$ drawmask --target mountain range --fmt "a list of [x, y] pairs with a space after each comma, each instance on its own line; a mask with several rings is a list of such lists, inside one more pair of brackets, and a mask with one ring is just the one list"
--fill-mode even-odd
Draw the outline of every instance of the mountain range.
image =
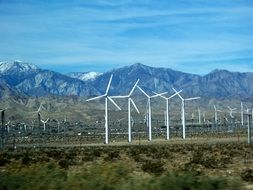
[[48, 70], [42, 69], [32, 64], [19, 61], [12, 62], [0, 62], [0, 98], [4, 98], [20, 96], [26, 97], [33, 96], [47, 96], [51, 95], [60, 96], [75, 96], [88, 97], [103, 94], [105, 90], [111, 74], [113, 74], [113, 79], [109, 93], [113, 95], [120, 94], [127, 94], [135, 83], [137, 79], [140, 79], [139, 85], [148, 93], [152, 93], [152, 91], [161, 92], [168, 91], [169, 93], [173, 93], [172, 88], [183, 89], [183, 95], [187, 97], [194, 96], [199, 96], [207, 98], [224, 99], [252, 99], [253, 95], [253, 73], [249, 73], [232, 72], [225, 70], [214, 70], [204, 76], [177, 71], [167, 68], [157, 68], [151, 67], [138, 63], [128, 66], [116, 69], [103, 73], [89, 72], [69, 73], [65, 75], [60, 73]]

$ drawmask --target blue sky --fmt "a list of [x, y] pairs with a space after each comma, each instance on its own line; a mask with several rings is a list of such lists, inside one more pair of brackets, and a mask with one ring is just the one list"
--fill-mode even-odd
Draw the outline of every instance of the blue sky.
[[43, 68], [50, 69], [64, 73], [72, 71], [96, 71], [103, 72], [111, 69], [129, 65], [139, 62], [150, 66], [170, 68], [181, 71], [199, 74], [205, 74], [216, 68], [242, 72], [253, 71], [253, 0], [180, 0], [176, 1], [168, 0], [108, 0], [56, 1], [31, 0], [23, 1], [0, 0], [0, 60], [13, 60], [17, 59], [35, 64]]

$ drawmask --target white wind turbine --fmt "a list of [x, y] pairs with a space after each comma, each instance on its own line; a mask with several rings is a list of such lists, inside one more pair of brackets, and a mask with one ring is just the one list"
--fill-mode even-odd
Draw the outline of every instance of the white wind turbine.
[[243, 114], [244, 116], [243, 110], [244, 112], [243, 103], [242, 101], [241, 104], [241, 124], [243, 127], [244, 123], [244, 117]]
[[229, 105], [228, 107], [230, 116], [233, 120], [234, 116], [233, 115], [233, 111], [235, 111], [237, 109], [235, 108], [232, 109]]
[[56, 119], [55, 119], [57, 123], [57, 130], [59, 134], [60, 131], [60, 121]]
[[41, 102], [40, 105], [37, 111], [33, 112], [33, 113], [37, 114], [38, 120], [38, 128], [40, 128], [41, 116], [41, 110], [44, 109], [45, 109], [43, 105], [42, 104]]
[[202, 116], [203, 114], [203, 122], [205, 125], [206, 121], [205, 113], [206, 113], [204, 110]]
[[137, 85], [137, 87], [148, 99], [147, 105], [148, 109], [147, 111], [148, 117], [147, 116], [148, 120], [147, 119], [148, 123], [149, 136], [148, 140], [151, 141], [152, 139], [152, 129], [151, 131], [152, 127], [151, 112], [151, 98], [153, 98], [166, 94], [167, 92], [162, 93], [153, 95], [151, 96], [146, 93], [142, 88]]
[[7, 128], [7, 131], [9, 134], [10, 130], [10, 126], [9, 128], [10, 122], [10, 120], [5, 124]]
[[199, 124], [201, 124], [201, 111], [199, 107], [198, 109], [198, 116]]
[[222, 112], [222, 111], [217, 109], [215, 105], [214, 106], [214, 116], [215, 124], [219, 123], [218, 122], [218, 119], [217, 112]]
[[173, 88], [172, 88], [177, 94], [180, 98], [181, 100], [181, 105], [182, 103], [181, 108], [181, 117], [183, 129], [183, 139], [187, 138], [186, 137], [185, 130], [185, 101], [189, 101], [198, 99], [201, 97], [196, 97], [184, 99], [179, 93], [178, 91]]
[[139, 113], [140, 113], [137, 107], [132, 98], [132, 94], [136, 87], [139, 81], [139, 79], [138, 79], [131, 90], [129, 94], [124, 96], [111, 96], [111, 98], [128, 98], [128, 142], [131, 142], [132, 141], [131, 132], [132, 124], [131, 119], [132, 121], [131, 117], [132, 119], [131, 112], [131, 103], [135, 109], [139, 115]]
[[44, 120], [41, 119], [41, 121], [43, 124], [44, 132], [46, 129], [46, 124], [49, 120], [49, 117], [48, 119], [44, 121]]
[[166, 97], [162, 95], [157, 94], [159, 93], [154, 92], [155, 94], [160, 96], [161, 97], [166, 100], [166, 110], [165, 114], [166, 130], [166, 140], [169, 140], [170, 138], [170, 132], [169, 130], [170, 126], [169, 111], [169, 100], [175, 96], [179, 93], [183, 92], [182, 91], [181, 89], [180, 91], [175, 93], [169, 97]]
[[86, 100], [86, 101], [90, 101], [102, 98], [106, 99], [105, 100], [105, 144], [108, 144], [109, 143], [108, 132], [108, 99], [120, 110], [122, 109], [116, 104], [112, 98], [108, 96], [108, 94], [109, 90], [113, 75], [111, 75], [111, 76], [108, 83], [107, 88], [105, 92], [105, 94], [92, 98]]

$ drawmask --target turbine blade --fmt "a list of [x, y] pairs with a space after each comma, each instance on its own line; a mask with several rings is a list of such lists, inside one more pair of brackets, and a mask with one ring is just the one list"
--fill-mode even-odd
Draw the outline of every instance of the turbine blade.
[[107, 98], [120, 110], [122, 109], [115, 103], [115, 102], [112, 98], [108, 96]]
[[187, 101], [193, 100], [200, 99], [200, 97], [192, 97], [194, 98], [190, 98], [184, 99]]
[[161, 93], [151, 96], [151, 98], [157, 97], [168, 93], [166, 92], [162, 92], [164, 93]]
[[113, 73], [110, 77], [107, 87], [105, 95], [106, 94], [107, 95], [110, 87], [113, 76]]
[[115, 99], [120, 98], [118, 99], [122, 98], [126, 98], [130, 96], [126, 95], [123, 95], [125, 96], [109, 96], [112, 98], [117, 98]]
[[177, 95], [182, 99], [180, 100], [184, 100], [183, 97], [179, 94], [179, 90], [178, 92], [175, 88], [172, 88], [175, 93], [177, 93]]
[[177, 92], [172, 95], [173, 96], [168, 97], [168, 99], [170, 99], [177, 95], [179, 95], [179, 93], [180, 93], [184, 90], [181, 90]]
[[137, 87], [146, 97], [150, 97], [142, 88], [137, 85]]
[[129, 96], [131, 96], [137, 85], [139, 81], [139, 79], [138, 79], [131, 90], [129, 94]]
[[167, 99], [165, 96], [159, 94], [159, 93], [152, 91], [154, 94], [158, 95], [162, 98]]
[[42, 103], [41, 103], [37, 111], [38, 112], [40, 112], [42, 107]]
[[132, 99], [130, 97], [130, 100], [131, 102], [138, 114], [140, 114], [140, 113], [136, 105]]
[[105, 95], [102, 95], [92, 98], [86, 100], [87, 102], [90, 101], [102, 98], [103, 97], [105, 97]]

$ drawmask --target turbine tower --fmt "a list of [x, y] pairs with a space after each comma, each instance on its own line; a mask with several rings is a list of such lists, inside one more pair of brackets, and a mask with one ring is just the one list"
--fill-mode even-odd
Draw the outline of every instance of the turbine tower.
[[222, 111], [217, 109], [215, 105], [214, 106], [214, 116], [215, 124], [219, 123], [218, 122], [218, 119], [217, 112], [222, 112]]
[[43, 122], [43, 128], [45, 132], [46, 128], [46, 124], [49, 120], [49, 117], [48, 119], [44, 121], [44, 120], [41, 119], [42, 124]]
[[199, 107], [198, 110], [198, 118], [199, 122], [198, 120], [199, 124], [201, 124], [201, 111]]
[[60, 121], [56, 119], [55, 119], [57, 123], [57, 131], [59, 134], [60, 130]]
[[186, 137], [185, 130], [186, 123], [185, 125], [185, 101], [189, 101], [198, 99], [201, 97], [196, 97], [184, 99], [179, 93], [178, 91], [173, 88], [172, 88], [177, 94], [180, 98], [181, 100], [181, 117], [183, 129], [183, 139], [187, 138]]
[[122, 109], [116, 104], [112, 98], [108, 96], [108, 94], [110, 86], [113, 76], [112, 74], [111, 76], [108, 83], [105, 93], [105, 94], [92, 98], [86, 100], [87, 102], [90, 101], [102, 98], [106, 99], [105, 100], [105, 144], [108, 144], [109, 143], [108, 128], [108, 100], [112, 102], [120, 111]]
[[45, 109], [42, 104], [43, 103], [41, 103], [37, 111], [33, 112], [33, 113], [37, 114], [38, 120], [38, 128], [40, 128], [41, 116], [41, 110], [44, 109]]
[[243, 126], [244, 125], [244, 121], [243, 110], [244, 109], [243, 106], [243, 102], [241, 102], [241, 125]]
[[7, 128], [7, 131], [9, 134], [10, 130], [10, 126], [9, 128], [10, 122], [10, 120], [5, 124]]
[[[166, 97], [162, 95], [158, 95], [161, 97], [166, 100], [166, 110], [165, 114], [166, 130], [166, 140], [169, 140], [170, 138], [170, 133], [169, 129], [170, 127], [169, 112], [169, 100], [175, 96], [179, 93], [183, 92], [182, 91], [181, 89], [179, 92], [175, 93], [169, 97]], [[157, 96], [158, 94], [159, 93], [154, 92]]]
[[137, 88], [148, 98], [147, 105], [148, 105], [147, 108], [148, 118], [147, 122], [148, 120], [148, 125], [149, 135], [148, 140], [151, 141], [152, 139], [152, 130], [151, 132], [152, 127], [151, 112], [151, 98], [154, 98], [159, 96], [162, 95], [166, 94], [167, 92], [162, 93], [153, 95], [151, 96], [146, 93], [142, 88], [137, 85]]
[[128, 98], [128, 142], [131, 142], [132, 140], [131, 131], [132, 125], [132, 121], [131, 123], [132, 119], [130, 118], [132, 118], [131, 113], [131, 103], [135, 109], [139, 115], [139, 113], [140, 113], [137, 107], [132, 98], [132, 94], [136, 87], [139, 81], [139, 79], [138, 79], [131, 90], [129, 94], [124, 96], [111, 96], [111, 98]]

